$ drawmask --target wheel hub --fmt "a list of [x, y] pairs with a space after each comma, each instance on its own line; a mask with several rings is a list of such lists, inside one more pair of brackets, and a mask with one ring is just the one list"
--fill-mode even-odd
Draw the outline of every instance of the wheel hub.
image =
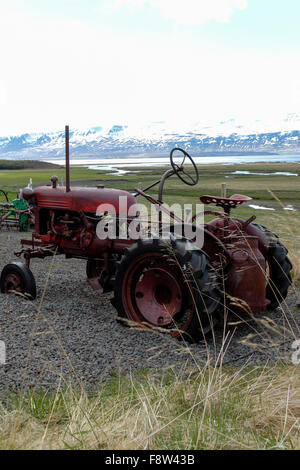
[[22, 287], [22, 281], [18, 275], [14, 274], [10, 274], [6, 276], [4, 283], [4, 289], [7, 294], [12, 292], [13, 291], [19, 292], [23, 292]]
[[164, 267], [155, 267], [147, 270], [140, 279], [135, 288], [135, 300], [138, 308], [147, 322], [159, 326], [165, 326], [171, 323], [172, 319], [182, 308], [182, 289], [174, 274], [170, 272], [170, 268]]

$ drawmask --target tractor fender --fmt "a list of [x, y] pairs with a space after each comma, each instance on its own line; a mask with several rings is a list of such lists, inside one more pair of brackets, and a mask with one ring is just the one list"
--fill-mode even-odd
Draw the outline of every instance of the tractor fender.
[[[253, 236], [258, 238], [258, 247], [262, 254], [266, 257], [268, 253], [269, 247], [269, 240], [265, 233], [261, 230], [254, 224], [251, 223], [245, 226], [245, 221], [237, 218], [230, 218], [230, 225], [233, 231], [237, 230], [241, 232], [241, 237], [243, 233], [248, 236]], [[224, 223], [224, 219], [218, 218], [220, 219], [215, 219], [209, 222], [208, 226], [217, 226], [219, 222], [222, 226]]]
[[246, 228], [246, 233], [250, 236], [254, 236], [258, 238], [258, 243], [259, 249], [266, 258], [269, 250], [269, 240], [265, 233], [256, 226], [254, 224], [250, 223]]
[[170, 232], [179, 234], [182, 233], [182, 236], [191, 241], [201, 250], [208, 256], [211, 261], [220, 261], [220, 255], [222, 256], [224, 267], [229, 263], [231, 258], [230, 254], [221, 240], [208, 230], [204, 227], [194, 225], [194, 224], [185, 223], [183, 224], [175, 224], [170, 227]]

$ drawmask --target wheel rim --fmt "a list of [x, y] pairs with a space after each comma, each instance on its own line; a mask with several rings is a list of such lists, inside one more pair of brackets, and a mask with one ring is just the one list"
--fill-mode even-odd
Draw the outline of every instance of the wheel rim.
[[150, 253], [137, 258], [131, 263], [124, 276], [122, 293], [123, 303], [127, 317], [131, 320], [145, 327], [159, 327], [170, 330], [170, 334], [175, 337], [179, 335], [186, 330], [190, 323], [194, 313], [190, 305], [188, 305], [187, 286], [184, 280], [179, 264], [161, 253]]
[[8, 294], [15, 292], [23, 293], [24, 289], [22, 277], [15, 273], [10, 273], [5, 277], [4, 282], [4, 291], [7, 295]]

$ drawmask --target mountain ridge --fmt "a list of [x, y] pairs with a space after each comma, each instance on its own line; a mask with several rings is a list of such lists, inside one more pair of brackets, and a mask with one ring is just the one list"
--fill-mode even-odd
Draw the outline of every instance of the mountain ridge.
[[[72, 156], [81, 157], [106, 157], [147, 156], [168, 154], [173, 147], [181, 147], [193, 154], [201, 156], [239, 154], [287, 154], [300, 153], [300, 131], [294, 130], [260, 132], [244, 134], [235, 132], [230, 132], [226, 135], [217, 134], [211, 135], [195, 130], [178, 132], [164, 128], [163, 125], [157, 126], [154, 130], [150, 127], [133, 131], [130, 126], [114, 125], [106, 129], [100, 126], [81, 130], [70, 130], [70, 144]], [[16, 136], [0, 137], [0, 158], [22, 159], [27, 158], [33, 159], [60, 158], [64, 156], [64, 131], [45, 133], [26, 133]]]

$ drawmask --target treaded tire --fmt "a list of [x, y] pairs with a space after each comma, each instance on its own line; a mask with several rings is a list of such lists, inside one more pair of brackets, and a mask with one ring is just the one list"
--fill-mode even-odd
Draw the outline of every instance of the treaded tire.
[[[9, 264], [4, 267], [1, 273], [0, 284], [2, 294], [3, 293], [10, 294], [9, 290], [15, 290], [29, 299], [36, 299], [36, 285], [34, 277], [31, 271], [24, 263], [18, 262], [14, 262]], [[8, 280], [11, 278], [12, 281]]]
[[[218, 313], [221, 298], [216, 277], [206, 255], [187, 239], [176, 239], [170, 234], [170, 240], [152, 239], [139, 240], [126, 250], [121, 260], [117, 265], [114, 294], [113, 305], [117, 310], [120, 318], [133, 320], [128, 304], [124, 295], [124, 289], [129, 289], [124, 284], [132, 267], [141, 259], [147, 255], [167, 259], [175, 264], [174, 270], [179, 268], [182, 277], [181, 282], [185, 285], [184, 289], [188, 289], [187, 296], [187, 301], [191, 302], [192, 297], [197, 308], [190, 308], [191, 313], [186, 328], [182, 329], [174, 333], [174, 328], [170, 331], [171, 336], [186, 340], [190, 342], [197, 342], [212, 330], [218, 321]], [[186, 308], [183, 301], [182, 310]], [[148, 326], [153, 328], [153, 325], [148, 324]]]
[[252, 224], [263, 232], [268, 240], [268, 249], [267, 260], [270, 271], [270, 276], [266, 291], [266, 296], [271, 302], [268, 306], [268, 310], [275, 310], [286, 297], [290, 286], [292, 282], [291, 274], [292, 264], [287, 255], [289, 250], [280, 242], [278, 235], [274, 233], [261, 224]]

